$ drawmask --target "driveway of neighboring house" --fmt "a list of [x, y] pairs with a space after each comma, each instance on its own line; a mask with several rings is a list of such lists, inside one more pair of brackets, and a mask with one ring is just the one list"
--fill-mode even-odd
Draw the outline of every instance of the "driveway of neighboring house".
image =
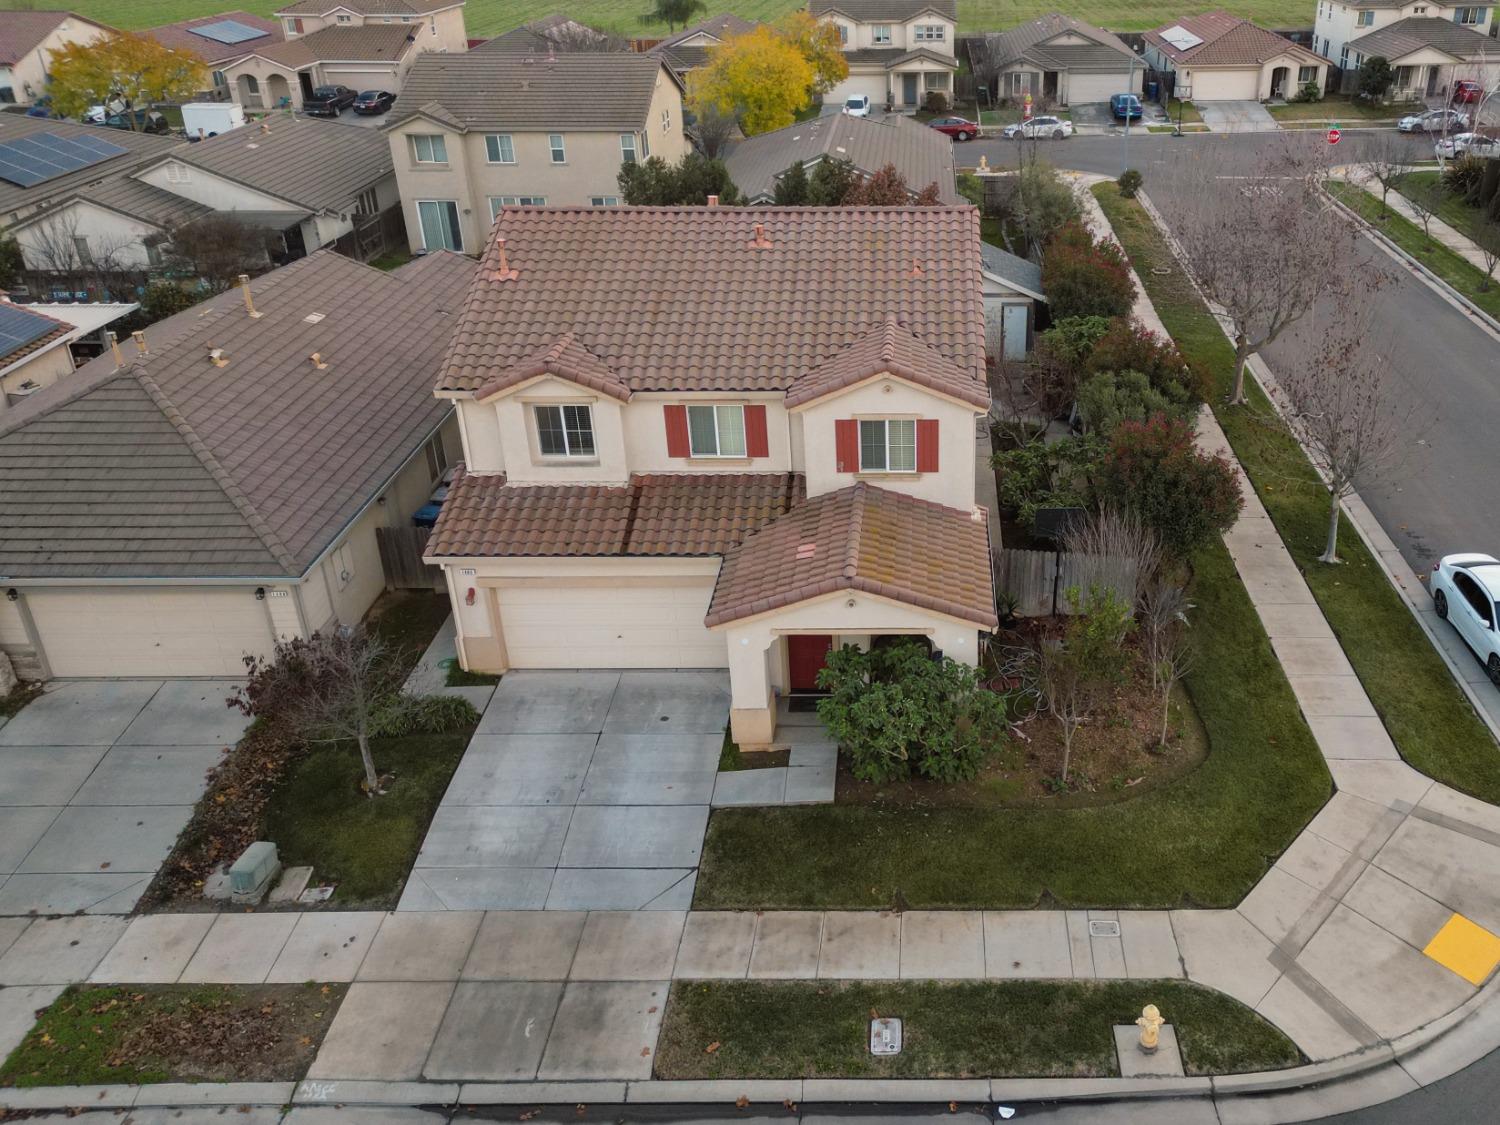
[[684, 910], [690, 905], [729, 708], [728, 676], [724, 672], [614, 671], [528, 671], [509, 673], [498, 686], [430, 828], [399, 906], [403, 910], [551, 909], [558, 910]]
[[173, 845], [204, 788], [206, 774], [242, 733], [249, 719], [225, 706], [235, 681], [213, 680], [64, 681], [34, 701], [0, 730], [0, 915], [67, 913], [129, 913]]
[[1253, 101], [1215, 101], [1194, 103], [1204, 123], [1213, 132], [1245, 133], [1250, 132], [1275, 132], [1280, 127], [1263, 104]]

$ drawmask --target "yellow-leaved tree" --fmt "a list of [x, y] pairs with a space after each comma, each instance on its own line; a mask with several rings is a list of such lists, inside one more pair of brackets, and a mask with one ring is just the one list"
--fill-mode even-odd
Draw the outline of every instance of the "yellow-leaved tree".
[[824, 94], [848, 77], [848, 65], [842, 49], [838, 28], [835, 24], [818, 19], [805, 9], [799, 9], [787, 14], [776, 26], [781, 35], [795, 45], [812, 66], [814, 71], [813, 93]]
[[[56, 111], [66, 117], [78, 117], [91, 106], [123, 99], [134, 110], [143, 110], [155, 103], [187, 100], [209, 83], [208, 71], [202, 61], [190, 53], [169, 49], [153, 39], [124, 32], [90, 44], [70, 43], [52, 53], [49, 65], [50, 77], [48, 88]], [[128, 115], [134, 129], [139, 125], [134, 112]]]
[[708, 63], [688, 74], [688, 104], [696, 115], [709, 110], [737, 116], [745, 135], [754, 135], [793, 124], [798, 112], [806, 106], [817, 77], [815, 68], [797, 45], [774, 28], [762, 25], [747, 33], [726, 38], [721, 44], [710, 48]]

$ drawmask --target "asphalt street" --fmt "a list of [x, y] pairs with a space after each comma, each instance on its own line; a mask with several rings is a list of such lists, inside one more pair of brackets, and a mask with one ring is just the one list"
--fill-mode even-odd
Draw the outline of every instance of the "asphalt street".
[[[1456, 551], [1484, 551], [1500, 557], [1500, 494], [1488, 459], [1500, 432], [1500, 344], [1444, 299], [1366, 240], [1349, 269], [1374, 261], [1392, 272], [1392, 282], [1375, 297], [1380, 345], [1391, 361], [1399, 406], [1411, 405], [1420, 424], [1399, 467], [1385, 479], [1360, 488], [1363, 496], [1413, 568], [1424, 574], [1438, 556]], [[1128, 163], [1144, 173], [1145, 189], [1170, 224], [1182, 203], [1189, 170], [1208, 160], [1217, 175], [1228, 179], [1254, 173], [1286, 145], [1311, 147], [1333, 164], [1356, 163], [1377, 135], [1377, 130], [1347, 130], [1337, 146], [1328, 146], [1321, 131], [1245, 134], [1143, 134], [1134, 129], [1128, 140], [1120, 134], [1035, 142], [1041, 156], [1061, 168], [1116, 176]], [[1264, 356], [1273, 372], [1309, 359], [1320, 316], [1326, 318], [1332, 310], [1316, 307], [1296, 332], [1273, 345]], [[1017, 141], [972, 141], [957, 152], [961, 165], [974, 166], [983, 154], [994, 168], [1014, 167], [1021, 151]], [[1409, 140], [1414, 159], [1430, 156], [1431, 149], [1423, 139]]]

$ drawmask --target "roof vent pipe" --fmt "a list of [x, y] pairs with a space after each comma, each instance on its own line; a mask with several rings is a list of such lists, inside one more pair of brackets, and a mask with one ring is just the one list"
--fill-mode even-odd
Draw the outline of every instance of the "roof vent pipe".
[[149, 354], [147, 346], [145, 334], [143, 330], [136, 330], [132, 332], [132, 337], [138, 349], [138, 354], [143, 355]]
[[707, 207], [717, 207], [719, 204], [719, 196], [716, 194], [711, 194], [707, 196]]
[[257, 311], [254, 305], [250, 284], [249, 274], [240, 274], [238, 278], [239, 286], [242, 292], [244, 303], [249, 317], [253, 319], [259, 319], [263, 314]]
[[115, 369], [118, 370], [124, 366], [124, 358], [118, 343], [117, 336], [114, 331], [109, 331], [107, 334], [110, 350], [115, 364]]
[[208, 352], [208, 358], [213, 365], [220, 368], [227, 366], [229, 361], [222, 348], [217, 347], [210, 345]]
[[322, 360], [321, 352], [312, 352], [308, 358], [311, 362], [314, 369], [319, 371], [327, 369], [328, 364]]
[[496, 247], [499, 260], [498, 265], [491, 275], [491, 279], [498, 282], [513, 280], [519, 278], [519, 272], [509, 266], [506, 248], [506, 238], [496, 238]]

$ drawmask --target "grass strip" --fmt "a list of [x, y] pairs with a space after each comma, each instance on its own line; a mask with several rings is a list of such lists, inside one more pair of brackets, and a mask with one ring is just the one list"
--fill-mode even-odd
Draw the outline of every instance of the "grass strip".
[[[1493, 804], [1500, 800], [1500, 756], [1489, 730], [1477, 716], [1443, 660], [1346, 517], [1342, 517], [1339, 542], [1343, 565], [1331, 566], [1317, 562], [1325, 538], [1328, 496], [1300, 445], [1273, 412], [1260, 386], [1248, 377], [1249, 409], [1216, 405], [1215, 414], [1238, 457], [1403, 758], [1426, 775]], [[1093, 188], [1164, 324], [1186, 357], [1212, 369], [1221, 392], [1228, 393], [1233, 373], [1233, 349], [1152, 220], [1138, 201], [1122, 199], [1115, 185], [1104, 183]]]
[[[1181, 981], [844, 982], [678, 982], [673, 985], [658, 1044], [655, 1073], [659, 1079], [923, 1078], [972, 1077], [1106, 1077], [1119, 1075], [1112, 1026], [1131, 1024], [1146, 1003], [1155, 1003], [1176, 1030], [1188, 1075], [1281, 1069], [1302, 1062], [1298, 1049], [1275, 1027], [1230, 997]], [[876, 1014], [903, 1019], [903, 1048], [899, 1055], [875, 1058], [868, 1052], [869, 1020]]]
[[1186, 685], [1209, 738], [1209, 754], [1200, 768], [1138, 798], [1098, 807], [883, 809], [851, 805], [716, 810], [710, 820], [696, 890], [695, 909], [811, 908], [858, 909], [904, 904], [916, 908], [997, 908], [1051, 905], [1110, 907], [1229, 906], [1239, 901], [1330, 795], [1330, 777], [1224, 545], [1215, 543], [1195, 557], [1192, 592], [1199, 657]]

